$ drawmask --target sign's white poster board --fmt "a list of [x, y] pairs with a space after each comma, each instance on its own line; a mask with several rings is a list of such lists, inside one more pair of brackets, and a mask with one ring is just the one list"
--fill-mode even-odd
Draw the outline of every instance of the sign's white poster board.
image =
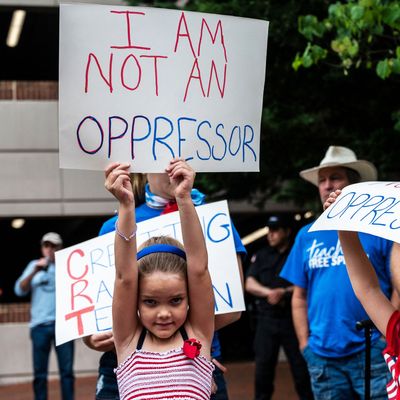
[[381, 237], [393, 241], [400, 242], [400, 182], [365, 182], [347, 186], [344, 188], [334, 204], [329, 207], [315, 222], [311, 227], [309, 231], [327, 230], [335, 230], [358, 231]]
[[103, 170], [110, 161], [130, 162], [135, 172], [163, 172], [172, 157], [181, 157], [189, 161], [195, 171], [259, 171], [260, 128], [265, 74], [268, 25], [266, 21], [227, 16], [172, 10], [118, 6], [62, 4], [60, 8], [59, 131], [60, 168]]
[[[111, 310], [115, 272], [114, 257], [114, 232], [107, 234], [61, 250], [56, 253], [56, 341], [57, 345], [73, 339], [91, 334], [110, 330], [112, 326]], [[222, 201], [196, 207], [203, 229], [209, 257], [209, 267], [214, 290], [215, 304], [215, 313], [220, 314], [244, 310], [245, 306], [227, 202]], [[171, 236], [182, 242], [179, 216], [178, 211], [138, 223], [137, 240], [139, 245], [152, 236], [165, 235]]]

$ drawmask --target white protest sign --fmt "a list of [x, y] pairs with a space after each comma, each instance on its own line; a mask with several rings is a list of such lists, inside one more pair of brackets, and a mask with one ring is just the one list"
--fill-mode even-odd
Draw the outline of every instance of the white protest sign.
[[[112, 326], [111, 310], [115, 272], [114, 257], [114, 232], [107, 234], [61, 250], [56, 253], [56, 341], [57, 345], [73, 339], [91, 334], [110, 330]], [[244, 310], [245, 306], [227, 202], [222, 201], [196, 207], [203, 229], [209, 257], [209, 268], [213, 285], [215, 301], [215, 313], [220, 314]], [[152, 236], [165, 235], [171, 236], [182, 242], [182, 237], [178, 211], [138, 223], [137, 240], [139, 245]]]
[[185, 11], [117, 6], [60, 4], [59, 142], [60, 168], [103, 170], [110, 161], [130, 162], [135, 172], [162, 172], [172, 157], [181, 157], [187, 160], [196, 171], [259, 171], [260, 128], [265, 74], [268, 27], [267, 21]]
[[347, 186], [344, 188], [334, 204], [329, 207], [315, 222], [308, 231], [329, 230], [341, 230], [362, 232], [377, 236], [393, 241], [400, 242], [400, 182], [365, 182]]

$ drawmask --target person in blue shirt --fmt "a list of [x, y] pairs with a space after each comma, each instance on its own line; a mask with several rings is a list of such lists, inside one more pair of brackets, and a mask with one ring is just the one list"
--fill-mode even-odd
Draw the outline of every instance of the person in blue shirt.
[[[177, 210], [167, 173], [150, 173], [145, 176], [141, 174], [133, 174], [132, 182], [137, 206], [135, 210], [137, 223]], [[117, 383], [114, 370], [117, 366], [117, 360], [114, 348], [112, 332], [107, 332], [88, 336], [83, 339], [85, 344], [92, 349], [104, 352], [100, 359], [99, 370], [96, 391], [96, 400], [119, 400]], [[221, 348], [217, 331], [212, 341], [212, 355], [213, 361], [216, 366], [213, 376], [217, 391], [212, 395], [211, 400], [228, 400], [228, 395], [223, 373], [224, 368], [221, 364]], [[237, 256], [239, 270], [242, 277], [242, 259], [246, 254], [245, 248], [236, 229], [232, 223], [232, 230]], [[238, 320], [241, 315], [240, 311], [216, 316], [215, 324], [216, 330], [220, 329]], [[115, 230], [117, 215], [105, 221], [100, 230], [99, 235], [103, 235]], [[191, 195], [195, 206], [205, 204], [205, 195], [194, 188]]]
[[[35, 400], [47, 400], [47, 388], [48, 364], [51, 348], [55, 343], [55, 320], [56, 316], [55, 301], [55, 252], [62, 248], [62, 239], [58, 233], [48, 232], [42, 237], [41, 244], [42, 257], [29, 263], [15, 284], [14, 290], [17, 296], [25, 296], [31, 293], [31, 309], [30, 332], [32, 344], [34, 379], [33, 384]], [[55, 347], [60, 375], [61, 392], [63, 400], [74, 400], [74, 379], [73, 368], [74, 342], [71, 341]]]
[[[311, 225], [307, 225], [300, 230], [280, 275], [295, 285], [292, 300], [292, 311], [294, 324], [300, 347], [308, 366], [315, 399], [328, 399], [347, 400], [364, 398], [364, 375], [365, 345], [364, 332], [356, 330], [356, 322], [369, 318], [354, 294], [346, 269], [344, 256], [336, 231], [307, 232]], [[353, 183], [377, 180], [377, 171], [371, 162], [357, 159], [353, 151], [344, 147], [330, 146], [319, 166], [299, 172], [301, 177], [318, 187], [322, 205], [328, 198], [330, 193]], [[377, 274], [382, 291], [389, 299], [391, 295], [390, 255], [392, 242], [365, 234], [360, 234], [360, 240]], [[378, 331], [372, 332], [371, 366], [371, 399], [386, 399], [386, 385], [390, 379], [381, 353], [386, 346]]]

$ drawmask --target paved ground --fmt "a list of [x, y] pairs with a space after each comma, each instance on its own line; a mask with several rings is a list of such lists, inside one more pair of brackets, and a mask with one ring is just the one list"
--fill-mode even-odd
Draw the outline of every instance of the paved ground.
[[[239, 363], [227, 363], [228, 371], [226, 374], [230, 396], [230, 400], [253, 400], [253, 387], [254, 363], [250, 362], [241, 362]], [[288, 365], [286, 362], [280, 362], [276, 372], [276, 386], [274, 396], [272, 400], [297, 400], [294, 389], [293, 384]], [[26, 384], [0, 386], [0, 399], [15, 400], [33, 400], [31, 384]], [[95, 377], [86, 377], [76, 379], [76, 400], [94, 400]], [[49, 400], [60, 400], [58, 381], [53, 379], [49, 386]]]

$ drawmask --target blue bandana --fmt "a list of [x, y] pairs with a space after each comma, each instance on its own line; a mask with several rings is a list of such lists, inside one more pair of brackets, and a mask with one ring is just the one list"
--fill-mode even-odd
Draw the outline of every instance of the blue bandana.
[[[152, 193], [149, 188], [148, 182], [145, 186], [145, 200], [147, 205], [152, 208], [164, 208], [170, 201], [171, 200], [165, 199]], [[192, 189], [191, 193], [191, 197], [194, 205], [197, 206], [203, 204], [205, 199], [205, 195], [198, 190], [196, 189]]]
[[181, 249], [175, 246], [167, 244], [156, 244], [145, 247], [137, 253], [137, 259], [138, 261], [142, 258], [150, 254], [157, 253], [169, 253], [174, 254], [186, 260], [186, 256], [185, 252]]

